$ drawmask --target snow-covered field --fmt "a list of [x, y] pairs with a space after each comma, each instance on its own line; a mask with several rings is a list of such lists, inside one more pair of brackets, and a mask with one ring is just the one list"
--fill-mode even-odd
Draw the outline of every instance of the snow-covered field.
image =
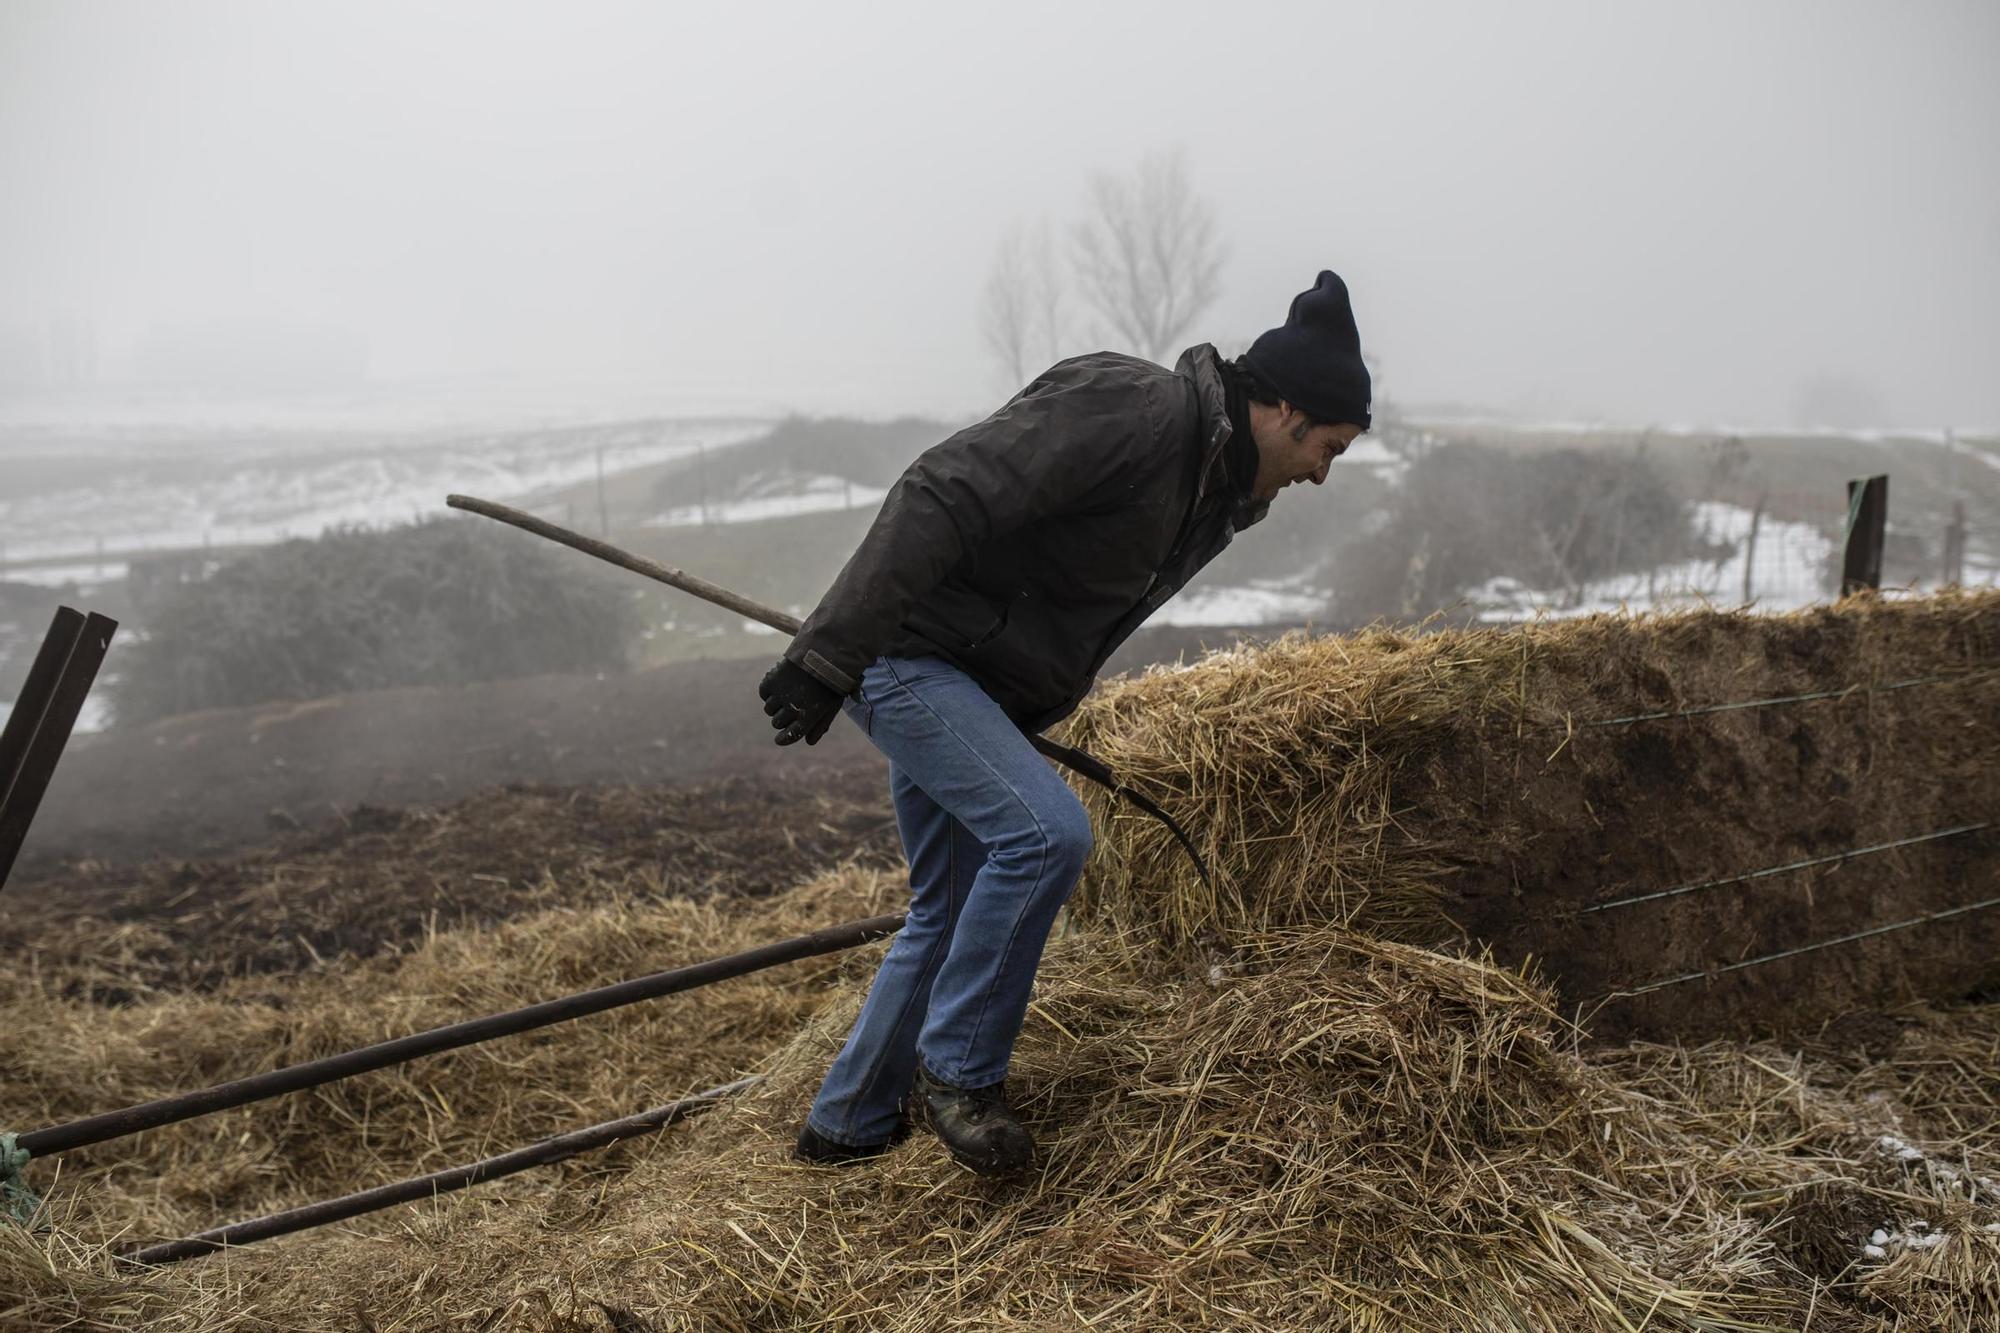
[[851, 482], [838, 476], [820, 475], [788, 479], [783, 488], [707, 504], [675, 507], [645, 520], [642, 527], [675, 527], [744, 522], [823, 511], [858, 508], [875, 509], [887, 492], [882, 488]]
[[97, 571], [101, 556], [161, 549], [256, 544], [314, 535], [339, 525], [385, 525], [443, 512], [445, 495], [459, 490], [503, 500], [584, 481], [595, 475], [600, 453], [607, 472], [664, 462], [695, 450], [735, 444], [762, 433], [768, 421], [659, 421], [612, 426], [488, 434], [417, 443], [375, 441], [304, 448], [277, 440], [227, 442], [202, 453], [180, 448], [170, 464], [134, 451], [129, 468], [115, 464], [90, 481], [15, 497], [0, 494], [0, 566], [7, 579], [55, 584], [117, 575]]
[[1499, 577], [1467, 592], [1466, 600], [1483, 608], [1480, 619], [1492, 622], [1512, 621], [1525, 615], [1574, 616], [1625, 609], [1660, 608], [1705, 604], [1729, 606], [1744, 605], [1746, 563], [1750, 564], [1747, 605], [1764, 610], [1791, 610], [1830, 597], [1826, 576], [1835, 543], [1811, 524], [1764, 519], [1759, 525], [1754, 550], [1748, 546], [1752, 512], [1737, 505], [1705, 501], [1694, 507], [1694, 527], [1711, 541], [1731, 544], [1733, 553], [1718, 561], [1689, 561], [1588, 583], [1577, 601], [1567, 604], [1563, 592], [1528, 588], [1511, 578]]

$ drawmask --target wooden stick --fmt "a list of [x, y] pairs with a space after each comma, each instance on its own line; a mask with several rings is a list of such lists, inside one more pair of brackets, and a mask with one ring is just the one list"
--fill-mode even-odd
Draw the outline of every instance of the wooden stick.
[[687, 592], [786, 633], [796, 635], [803, 622], [799, 618], [761, 604], [684, 571], [644, 558], [516, 509], [490, 501], [453, 493], [446, 498], [446, 505], [501, 521]]

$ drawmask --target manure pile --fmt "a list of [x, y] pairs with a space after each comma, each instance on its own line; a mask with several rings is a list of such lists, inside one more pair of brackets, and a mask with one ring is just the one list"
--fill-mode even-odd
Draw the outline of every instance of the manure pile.
[[[922, 1133], [873, 1164], [841, 1171], [791, 1162], [791, 1136], [858, 1005], [881, 945], [98, 1148], [36, 1171], [57, 1226], [41, 1233], [0, 1226], [0, 1327], [655, 1330], [1233, 1327], [1436, 1331], [2000, 1330], [2000, 1005], [1977, 997], [1889, 1003], [1851, 970], [1822, 1010], [1863, 1010], [1772, 1037], [1687, 1042], [1592, 1038], [1568, 1021], [1569, 995], [1464, 943], [1465, 881], [1537, 854], [1491, 814], [1526, 820], [1574, 790], [1610, 824], [1602, 754], [1563, 762], [1623, 684], [1660, 670], [1647, 712], [1766, 697], [1743, 663], [1763, 662], [1805, 694], [1825, 677], [1778, 654], [1804, 634], [1849, 645], [1867, 683], [1992, 660], [1998, 599], [1953, 598], [1919, 605], [1850, 607], [1761, 626], [1717, 616], [1283, 644], [1110, 686], [1071, 729], [1193, 826], [1222, 875], [1207, 897], [1146, 823], [1098, 810], [1101, 858], [1047, 954], [1010, 1080], [1043, 1144], [1044, 1170], [1017, 1183], [972, 1178]], [[23, 1076], [0, 1091], [3, 1124], [17, 1128], [896, 906], [898, 883], [856, 866], [766, 900], [634, 899], [436, 934], [407, 952], [281, 986], [271, 977], [103, 1008], [47, 977], [10, 987], [0, 1014]], [[118, 1271], [100, 1246], [123, 1229], [149, 1239], [437, 1167], [746, 1073], [769, 1076], [743, 1097], [663, 1135], [417, 1207], [150, 1273]], [[1916, 725], [1990, 733], [1994, 695], [1970, 674], [1870, 696], [1864, 709], [1897, 709], [1838, 777], [1915, 773], [1889, 746]], [[1956, 819], [1991, 783], [1949, 736], [1938, 743]], [[1756, 709], [1826, 745], [1833, 725], [1805, 711], [1856, 707], [1850, 696]], [[1559, 722], [1509, 788], [1512, 753], [1473, 767], [1473, 749]], [[1983, 917], [1880, 937], [1950, 952]], [[1585, 907], [1635, 889], [1619, 860], [1610, 886], [1547, 889]], [[1765, 828], [1820, 807], [1761, 792]], [[1487, 847], [1454, 840], [1483, 818], [1504, 829]], [[1877, 855], [1908, 874], [1928, 843]], [[1726, 979], [1675, 986], [1687, 1008]], [[1761, 750], [1736, 758], [1752, 778], [1769, 763]]]

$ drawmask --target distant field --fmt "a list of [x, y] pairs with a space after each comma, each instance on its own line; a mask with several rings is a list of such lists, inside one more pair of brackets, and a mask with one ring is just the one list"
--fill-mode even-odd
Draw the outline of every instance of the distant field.
[[226, 435], [205, 440], [177, 433], [82, 438], [38, 452], [16, 441], [5, 463], [9, 485], [0, 500], [0, 579], [51, 581], [35, 570], [94, 564], [101, 554], [124, 556], [221, 546], [248, 546], [315, 534], [337, 525], [397, 523], [441, 511], [445, 495], [456, 490], [511, 498], [593, 477], [600, 463], [612, 473], [671, 459], [700, 448], [722, 449], [760, 434], [769, 423], [753, 419], [658, 419], [602, 425], [447, 436], [276, 434], [248, 438]]
[[[130, 564], [160, 551], [204, 548], [217, 560], [338, 524], [394, 524], [437, 511], [452, 490], [514, 503], [803, 616], [814, 606], [873, 520], [883, 490], [918, 452], [951, 434], [957, 423], [912, 418], [876, 423], [837, 419], [661, 418], [478, 434], [286, 433], [119, 429], [65, 442], [10, 433], [0, 443], [8, 485], [0, 504], [0, 592], [15, 584], [0, 630], [0, 698], [10, 692], [54, 601], [63, 598], [122, 619], [126, 636], [142, 633], [146, 606], [125, 583]], [[1755, 561], [1759, 600], [1795, 606], [1824, 596], [1827, 561], [1844, 523], [1846, 480], [1882, 471], [1891, 475], [1890, 584], [1936, 579], [1943, 533], [1955, 502], [1967, 512], [1967, 582], [1989, 583], [2000, 569], [2000, 440], [1964, 436], [1947, 447], [1941, 434], [1812, 433], [1621, 429], [1441, 419], [1401, 423], [1363, 441], [1320, 488], [1294, 488], [1154, 618], [1162, 627], [1331, 622], [1343, 561], [1381, 518], [1411, 453], [1431, 441], [1460, 441], [1524, 454], [1562, 448], [1644, 453], [1719, 540], [1742, 543], [1753, 506], [1765, 507]], [[774, 654], [779, 638], [763, 627], [634, 577], [646, 627], [635, 664]], [[1725, 600], [1741, 595], [1744, 559], [1640, 573], [1590, 584], [1569, 611], [1695, 594]], [[1551, 596], [1499, 577], [1467, 595], [1469, 613], [1514, 618]], [[1371, 615], [1358, 605], [1343, 620]]]

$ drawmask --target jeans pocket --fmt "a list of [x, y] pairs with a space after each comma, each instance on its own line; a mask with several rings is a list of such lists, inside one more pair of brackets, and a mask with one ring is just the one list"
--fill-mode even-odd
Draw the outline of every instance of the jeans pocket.
[[853, 722], [868, 736], [872, 737], [873, 707], [862, 691], [842, 701], [842, 709]]
[[882, 684], [885, 689], [904, 688], [941, 675], [958, 674], [959, 669], [943, 657], [885, 658], [879, 660], [885, 674]]

